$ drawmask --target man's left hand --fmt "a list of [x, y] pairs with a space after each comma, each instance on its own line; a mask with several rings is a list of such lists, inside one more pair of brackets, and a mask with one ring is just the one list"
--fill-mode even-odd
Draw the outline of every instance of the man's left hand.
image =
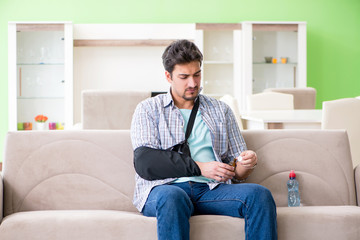
[[237, 162], [237, 166], [238, 165], [240, 164], [243, 168], [248, 169], [253, 169], [257, 164], [257, 156], [255, 152], [251, 150], [246, 150], [240, 154], [240, 156], [242, 159], [242, 160]]

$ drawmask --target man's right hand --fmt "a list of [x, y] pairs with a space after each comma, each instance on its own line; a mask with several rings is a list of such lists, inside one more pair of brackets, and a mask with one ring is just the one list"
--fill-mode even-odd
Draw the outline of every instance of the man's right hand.
[[196, 162], [196, 163], [199, 167], [201, 171], [202, 176], [221, 182], [225, 182], [230, 179], [231, 179], [235, 176], [234, 167], [227, 164], [215, 161], [211, 161], [213, 162]]

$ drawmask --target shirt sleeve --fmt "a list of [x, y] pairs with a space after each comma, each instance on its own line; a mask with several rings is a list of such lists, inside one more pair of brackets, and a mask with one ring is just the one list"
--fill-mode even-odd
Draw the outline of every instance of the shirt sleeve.
[[239, 127], [235, 117], [230, 107], [226, 105], [227, 107], [225, 113], [227, 127], [228, 145], [228, 157], [230, 161], [239, 156], [241, 152], [247, 150], [247, 147], [242, 135]]
[[134, 151], [137, 148], [142, 146], [156, 149], [160, 149], [159, 134], [158, 125], [155, 123], [158, 121], [154, 116], [154, 108], [148, 101], [144, 101], [139, 103], [135, 110], [132, 120], [131, 129], [131, 138]]

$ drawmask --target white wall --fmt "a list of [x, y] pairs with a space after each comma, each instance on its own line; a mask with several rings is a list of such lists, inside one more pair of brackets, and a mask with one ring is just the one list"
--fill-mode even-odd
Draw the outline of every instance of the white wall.
[[[167, 91], [169, 86], [165, 78], [161, 55], [166, 47], [74, 47], [74, 123], [81, 122], [81, 91], [89, 89], [132, 90], [163, 91]], [[125, 103], [114, 103], [117, 104], [127, 104]]]
[[[89, 89], [132, 90], [159, 91], [168, 91], [169, 85], [165, 78], [161, 56], [167, 46], [97, 46], [95, 47], [74, 47], [74, 123], [81, 122], [81, 91]], [[74, 40], [144, 40], [159, 40], [194, 39], [195, 35], [195, 24], [74, 24]], [[116, 104], [127, 104], [125, 103], [113, 103]]]

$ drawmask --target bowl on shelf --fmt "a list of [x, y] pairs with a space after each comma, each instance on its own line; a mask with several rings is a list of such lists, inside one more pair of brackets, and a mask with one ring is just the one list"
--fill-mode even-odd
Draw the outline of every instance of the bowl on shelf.
[[265, 56], [267, 57], [263, 57], [265, 58], [265, 62], [268, 63], [272, 63], [272, 57], [270, 56]]

